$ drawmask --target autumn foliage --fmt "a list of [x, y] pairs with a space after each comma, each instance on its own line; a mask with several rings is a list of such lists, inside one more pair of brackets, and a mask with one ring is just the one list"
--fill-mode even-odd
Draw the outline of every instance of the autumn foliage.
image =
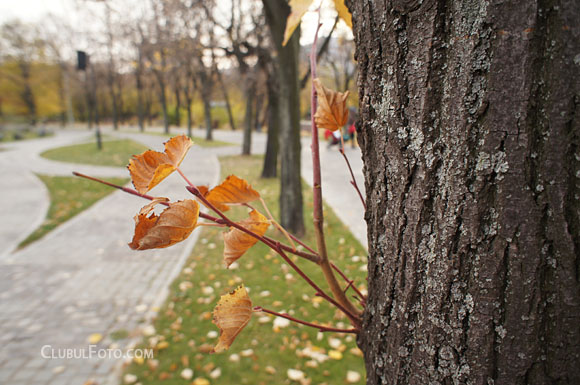
[[[365, 304], [366, 298], [336, 265], [329, 260], [324, 237], [321, 189], [320, 166], [317, 127], [333, 130], [341, 129], [348, 119], [346, 103], [348, 92], [342, 93], [326, 88], [316, 76], [314, 65], [312, 69], [313, 83], [312, 147], [314, 170], [314, 220], [318, 251], [307, 245], [281, 227], [272, 216], [260, 194], [246, 181], [234, 175], [230, 175], [220, 184], [212, 188], [192, 184], [182, 172], [179, 167], [193, 144], [189, 138], [183, 135], [175, 137], [166, 142], [164, 152], [149, 150], [132, 158], [128, 167], [135, 190], [102, 182], [127, 192], [151, 200], [136, 214], [134, 235], [129, 245], [134, 251], [169, 247], [188, 238], [197, 226], [210, 225], [224, 227], [224, 261], [226, 268], [242, 257], [258, 242], [262, 242], [273, 250], [313, 288], [315, 295], [325, 300], [345, 315], [352, 325], [352, 329], [341, 329], [309, 322], [257, 306], [253, 307], [246, 288], [242, 285], [230, 293], [222, 296], [213, 312], [213, 321], [220, 330], [220, 338], [212, 352], [221, 352], [228, 349], [236, 337], [249, 322], [254, 312], [264, 312], [324, 331], [344, 333], [358, 333], [361, 326], [361, 309]], [[154, 187], [176, 170], [187, 184], [187, 189], [196, 198], [172, 202], [168, 198], [145, 195]], [[323, 288], [299, 268], [289, 254], [319, 265], [329, 288]], [[289, 37], [312, 1], [291, 0], [293, 14], [288, 18], [287, 33]], [[225, 214], [234, 207], [249, 210], [247, 218], [236, 222]], [[282, 243], [265, 235], [271, 224], [287, 238], [288, 244]], [[336, 0], [335, 4], [342, 18], [346, 9], [342, 0]], [[209, 210], [212, 215], [200, 211], [200, 204]], [[155, 210], [159, 205], [166, 206], [158, 215]], [[261, 204], [263, 212], [258, 211], [252, 204]], [[345, 281], [344, 285], [338, 282], [335, 272]], [[354, 176], [351, 183], [358, 190]], [[77, 175], [100, 181], [77, 173]], [[312, 47], [315, 51], [316, 39]], [[347, 296], [348, 289], [353, 291]], [[300, 243], [300, 250], [295, 246]]]

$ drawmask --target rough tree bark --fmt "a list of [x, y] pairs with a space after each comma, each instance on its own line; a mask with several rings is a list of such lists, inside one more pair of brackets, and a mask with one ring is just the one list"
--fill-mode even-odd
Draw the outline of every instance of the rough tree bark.
[[285, 46], [281, 45], [285, 28], [285, 23], [290, 10], [285, 0], [263, 0], [266, 17], [278, 55], [275, 61], [278, 77], [279, 136], [281, 169], [280, 218], [281, 225], [295, 234], [300, 235], [304, 234], [303, 205], [300, 170], [301, 165], [300, 120], [299, 82], [298, 73], [299, 39], [299, 28]]
[[359, 346], [364, 350], [369, 384], [580, 384], [580, 135], [579, 98], [580, 8], [575, 0], [472, 1], [468, 0], [386, 1], [354, 0], [348, 4], [353, 14], [360, 101], [359, 139], [364, 156], [367, 199], [366, 219], [369, 229], [369, 294]]

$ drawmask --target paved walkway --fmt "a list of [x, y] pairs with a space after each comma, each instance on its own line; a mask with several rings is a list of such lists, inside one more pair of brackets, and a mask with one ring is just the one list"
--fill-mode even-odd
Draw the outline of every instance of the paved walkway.
[[[4, 172], [0, 181], [2, 220], [0, 226], [0, 384], [83, 384], [89, 377], [101, 384], [117, 384], [119, 375], [114, 369], [122, 362], [114, 359], [42, 359], [41, 348], [48, 344], [54, 349], [70, 348], [87, 352], [89, 335], [98, 333], [106, 337], [98, 343], [98, 348], [108, 348], [113, 344], [126, 349], [127, 342], [113, 342], [109, 336], [114, 331], [137, 331], [143, 320], [152, 317], [167, 295], [168, 285], [180, 270], [196, 239], [195, 233], [187, 241], [167, 249], [133, 253], [126, 245], [132, 235], [133, 217], [145, 201], [121, 192], [113, 193], [25, 249], [14, 252], [15, 246], [40, 224], [45, 216], [49, 201], [45, 186], [32, 174], [69, 175], [74, 170], [97, 176], [128, 176], [125, 169], [67, 164], [44, 159], [38, 156], [45, 149], [91, 140], [91, 133], [80, 131], [58, 131], [54, 137], [5, 145], [0, 153], [0, 168]], [[338, 151], [324, 149], [321, 154], [323, 165], [323, 186], [325, 198], [343, 221], [353, 228], [356, 237], [366, 245], [366, 228], [354, 224], [359, 222], [364, 224], [356, 193], [348, 184], [349, 176]], [[181, 167], [194, 183], [215, 185], [218, 181], [219, 165], [216, 155], [238, 154], [238, 146], [223, 148], [192, 148]], [[153, 190], [151, 194], [178, 199], [189, 197], [179, 176], [173, 175]], [[156, 149], [161, 149], [166, 137], [124, 132], [111, 134], [134, 139]], [[303, 177], [311, 182], [311, 167], [309, 145], [303, 142]], [[214, 138], [234, 143], [241, 143], [241, 132], [217, 131]], [[357, 150], [347, 150], [357, 176], [362, 177], [362, 165]], [[254, 134], [252, 153], [262, 153], [265, 147], [265, 134]]]
[[[134, 331], [142, 320], [151, 316], [167, 295], [167, 287], [181, 268], [195, 241], [195, 236], [171, 248], [144, 252], [132, 252], [126, 244], [131, 240], [133, 217], [145, 201], [121, 192], [115, 192], [28, 247], [15, 253], [8, 253], [16, 242], [5, 242], [11, 238], [21, 239], [44, 217], [48, 198], [41, 183], [30, 174], [36, 171], [51, 174], [69, 174], [70, 169], [64, 164], [37, 159], [36, 155], [45, 148], [73, 143], [87, 138], [87, 134], [75, 132], [59, 132], [55, 138], [19, 143], [10, 150], [0, 152], [0, 167], [8, 172], [8, 177], [2, 178], [2, 202], [9, 200], [10, 205], [3, 205], [2, 236], [2, 252], [0, 259], [0, 384], [82, 384], [89, 378], [94, 378], [100, 384], [117, 383], [117, 376], [112, 369], [121, 362], [115, 359], [93, 360], [42, 359], [41, 348], [48, 344], [54, 349], [72, 348], [87, 351], [89, 335], [97, 333], [107, 337], [97, 345], [99, 349], [111, 346], [110, 332], [122, 330]], [[215, 156], [210, 156], [204, 151], [191, 151], [182, 166], [195, 183], [216, 183], [219, 172], [219, 165]], [[153, 194], [178, 199], [189, 196], [178, 176], [174, 175], [153, 190]], [[126, 170], [79, 166], [74, 169], [96, 175], [126, 175]], [[163, 136], [140, 136], [136, 139], [154, 148], [162, 149]]]

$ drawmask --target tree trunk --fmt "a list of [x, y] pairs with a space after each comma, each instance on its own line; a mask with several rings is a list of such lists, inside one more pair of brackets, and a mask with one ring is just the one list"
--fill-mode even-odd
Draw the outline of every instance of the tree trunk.
[[162, 109], [164, 129], [164, 133], [169, 134], [169, 120], [167, 106], [167, 102], [165, 82], [161, 73], [155, 72], [156, 77], [158, 81], [159, 89], [159, 99]]
[[223, 80], [223, 77], [220, 71], [216, 69], [216, 74], [221, 87], [226, 106], [226, 109], [231, 130], [236, 130], [236, 127], [232, 109], [231, 106], [228, 90]]
[[268, 125], [266, 149], [261, 177], [264, 178], [275, 178], [277, 175], [279, 146], [279, 115], [277, 75], [275, 67], [273, 65], [268, 69], [267, 78], [268, 106], [267, 110], [268, 118]]
[[213, 140], [212, 129], [211, 106], [210, 94], [202, 89], [201, 93], [204, 109], [204, 117], [206, 129], [206, 140]]
[[20, 61], [19, 65], [21, 73], [22, 79], [23, 88], [21, 92], [21, 97], [27, 109], [28, 117], [30, 125], [35, 126], [37, 121], [37, 108], [34, 94], [32, 89], [31, 82], [31, 66], [29, 63], [21, 62]]
[[245, 97], [246, 101], [246, 108], [244, 120], [244, 127], [242, 149], [242, 155], [250, 155], [251, 151], [251, 143], [252, 129], [253, 117], [254, 111], [253, 111], [255, 95], [256, 88], [255, 83], [255, 78], [249, 72], [246, 76], [246, 93]]
[[139, 58], [138, 67], [135, 73], [136, 84], [137, 92], [137, 113], [139, 130], [144, 133], [144, 122], [145, 118], [144, 109], [143, 92], [142, 69], [141, 58]]
[[263, 0], [266, 16], [278, 54], [276, 59], [279, 87], [278, 97], [280, 130], [279, 135], [281, 154], [281, 167], [280, 222], [282, 226], [297, 235], [304, 234], [303, 205], [300, 170], [301, 162], [300, 152], [301, 148], [300, 139], [300, 111], [298, 66], [299, 44], [299, 27], [285, 47], [281, 45], [285, 28], [285, 22], [289, 12], [289, 8], [285, 0]]
[[365, 354], [368, 384], [580, 384], [580, 139], [578, 54], [580, 50], [580, 7], [572, 0], [500, 2], [450, 0], [416, 2], [359, 0], [348, 2], [353, 13], [361, 117], [358, 131], [365, 167], [369, 256], [368, 298], [359, 345]]
[[175, 110], [174, 109], [175, 117], [175, 123], [177, 127], [181, 127], [181, 119], [180, 115], [181, 107], [181, 98], [178, 81], [177, 80], [175, 85], [174, 92], [174, 93], [176, 101]]

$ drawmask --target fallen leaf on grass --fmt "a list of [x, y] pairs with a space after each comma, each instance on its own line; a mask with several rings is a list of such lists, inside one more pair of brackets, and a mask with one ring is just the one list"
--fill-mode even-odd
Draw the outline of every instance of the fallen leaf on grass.
[[252, 303], [244, 286], [242, 285], [232, 292], [222, 296], [213, 312], [213, 323], [217, 325], [220, 330], [220, 337], [217, 344], [213, 349], [211, 353], [223, 352], [229, 348], [237, 336], [248, 323], [252, 315]]

